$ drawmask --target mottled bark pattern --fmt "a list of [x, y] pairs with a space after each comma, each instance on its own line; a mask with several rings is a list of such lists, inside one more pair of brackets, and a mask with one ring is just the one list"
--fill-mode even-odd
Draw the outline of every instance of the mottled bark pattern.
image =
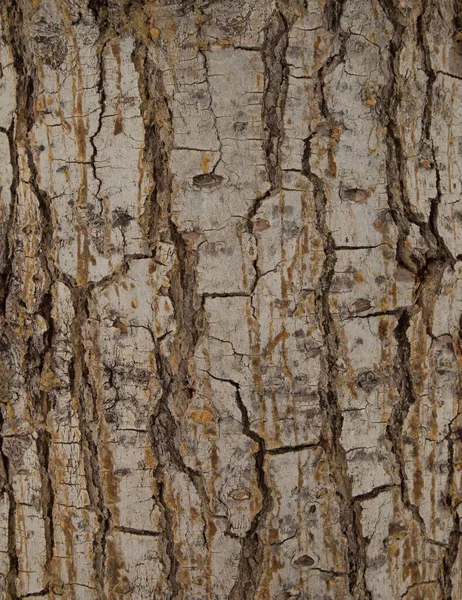
[[168, 600], [459, 600], [462, 596], [462, 380], [462, 2], [458, 0], [2, 0], [0, 40], [0, 600]]

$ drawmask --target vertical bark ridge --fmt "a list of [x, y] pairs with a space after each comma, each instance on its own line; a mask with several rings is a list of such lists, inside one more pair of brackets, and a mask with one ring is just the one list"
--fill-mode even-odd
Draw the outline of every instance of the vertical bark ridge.
[[0, 450], [2, 465], [5, 475], [5, 481], [2, 482], [2, 493], [6, 493], [8, 498], [7, 542], [9, 568], [5, 580], [6, 588], [5, 592], [9, 595], [9, 600], [18, 600], [16, 585], [16, 580], [18, 573], [18, 559], [16, 547], [16, 501], [10, 478], [9, 458], [5, 453], [3, 449], [4, 438], [2, 434], [4, 421], [2, 413], [0, 411], [0, 441], [1, 443]]
[[[412, 223], [420, 227], [420, 231], [425, 235], [426, 230], [423, 218], [411, 209], [405, 183], [406, 179], [404, 163], [405, 158], [396, 122], [399, 93], [397, 79], [399, 55], [405, 26], [401, 15], [392, 2], [381, 2], [381, 6], [394, 28], [389, 50], [389, 82], [383, 98], [383, 118], [387, 132], [387, 156], [386, 160], [387, 176], [387, 193], [390, 212], [398, 230], [398, 238], [396, 252], [397, 262], [415, 274], [425, 267], [406, 249], [406, 240]], [[398, 468], [402, 502], [408, 508], [419, 525], [421, 532], [425, 536], [425, 524], [416, 505], [412, 503], [407, 485], [402, 444], [403, 425], [411, 407], [416, 402], [410, 361], [411, 351], [410, 342], [407, 334], [411, 317], [416, 309], [412, 306], [403, 309], [394, 333], [398, 344], [396, 369], [399, 382], [399, 401], [394, 407], [387, 426], [387, 433]]]
[[[47, 568], [51, 568], [53, 556], [53, 511], [54, 495], [49, 470], [50, 437], [46, 425], [49, 405], [46, 395], [41, 392], [39, 382], [43, 369], [50, 357], [53, 338], [53, 326], [51, 318], [51, 283], [53, 274], [50, 262], [52, 222], [48, 198], [38, 187], [37, 178], [29, 136], [34, 123], [35, 67], [28, 61], [30, 57], [21, 33], [21, 25], [23, 16], [20, 6], [13, 2], [7, 4], [6, 10], [8, 15], [7, 41], [12, 52], [16, 77], [16, 109], [15, 118], [8, 134], [13, 170], [13, 178], [11, 189], [13, 207], [11, 211], [10, 220], [12, 226], [15, 214], [14, 204], [18, 197], [18, 187], [20, 183], [19, 147], [27, 160], [30, 176], [29, 184], [38, 202], [41, 219], [40, 260], [46, 283], [39, 305], [38, 312], [46, 325], [43, 335], [24, 335], [26, 380], [31, 383], [30, 393], [33, 400], [33, 408], [31, 422], [36, 438], [35, 442], [42, 486], [40, 500], [44, 523], [46, 562]], [[13, 600], [16, 598], [16, 584], [15, 580], [18, 575], [18, 560], [17, 551], [14, 546], [17, 542], [15, 504], [19, 499], [15, 497], [13, 488], [10, 484], [9, 551], [11, 555], [10, 560], [10, 573], [8, 577], [9, 592]], [[9, 272], [3, 302], [5, 317], [7, 309]], [[10, 254], [11, 263], [14, 257]]]
[[165, 522], [166, 550], [170, 563], [168, 577], [172, 598], [178, 597], [182, 591], [177, 579], [178, 563], [173, 532], [173, 516], [165, 496], [165, 478], [170, 464], [188, 476], [205, 507], [207, 502], [199, 475], [185, 465], [177, 446], [177, 418], [171, 410], [174, 405], [177, 412], [194, 393], [194, 382], [192, 378], [191, 367], [195, 349], [201, 334], [203, 309], [196, 290], [196, 256], [183, 238], [174, 220], [171, 203], [173, 182], [169, 166], [170, 154], [173, 145], [171, 115], [162, 81], [162, 74], [151, 58], [147, 49], [140, 42], [133, 59], [139, 74], [141, 93], [144, 100], [142, 111], [146, 125], [145, 142], [146, 156], [152, 161], [154, 186], [146, 202], [144, 217], [154, 260], [159, 250], [158, 243], [169, 243], [174, 248], [176, 259], [171, 276], [170, 295], [175, 313], [176, 330], [170, 356], [166, 356], [159, 346], [160, 340], [153, 335], [157, 367], [162, 385], [162, 396], [150, 420], [150, 426], [153, 452], [159, 462], [154, 475], [159, 487], [159, 500], [163, 509]]
[[453, 497], [456, 486], [455, 481], [454, 450], [456, 435], [451, 424], [448, 435], [449, 461], [448, 486], [446, 502], [450, 508], [453, 519], [453, 526], [450, 534], [448, 543], [443, 558], [439, 575], [439, 582], [442, 594], [443, 600], [454, 600], [453, 592], [454, 588], [453, 577], [453, 569], [457, 560], [461, 536], [461, 521]]
[[18, 161], [15, 138], [15, 120], [13, 119], [8, 130], [3, 131], [8, 136], [10, 158], [13, 172], [12, 182], [10, 187], [11, 201], [9, 209], [8, 229], [8, 233], [5, 237], [5, 251], [2, 260], [2, 268], [0, 277], [1, 287], [0, 305], [2, 314], [5, 317], [6, 307], [6, 303], [9, 292], [11, 277], [12, 250], [13, 242], [12, 238], [13, 234], [13, 227], [15, 218], [16, 192], [19, 181], [19, 174]]
[[[429, 229], [437, 242], [436, 257], [427, 261], [426, 276], [433, 282], [425, 287], [425, 277], [417, 293], [417, 301], [425, 315], [428, 334], [434, 339], [432, 328], [433, 313], [443, 278], [446, 269], [454, 270], [455, 260], [460, 260], [461, 256], [453, 257], [438, 229], [438, 212], [442, 201], [443, 195], [441, 184], [441, 173], [436, 154], [435, 143], [432, 136], [432, 125], [434, 94], [434, 88], [437, 75], [432, 65], [432, 56], [427, 33], [431, 20], [431, 13], [432, 3], [426, 0], [422, 1], [422, 9], [417, 21], [418, 43], [424, 58], [424, 66], [427, 77], [427, 86], [424, 118], [423, 122], [424, 132], [424, 143], [430, 148], [432, 164], [436, 174], [436, 196], [431, 201], [431, 209], [429, 221]], [[460, 518], [453, 497], [455, 487], [454, 438], [453, 423], [451, 422], [447, 436], [448, 446], [448, 461], [447, 494], [446, 503], [450, 510], [453, 520], [453, 524], [448, 543], [443, 558], [439, 575], [439, 583], [444, 600], [451, 600], [453, 596], [453, 589], [452, 570], [457, 558], [461, 534], [461, 527]], [[461, 8], [457, 0], [454, 7], [454, 25], [455, 35], [461, 28]], [[431, 289], [429, 293], [425, 293], [427, 288]], [[458, 386], [460, 390], [460, 376]]]
[[[82, 332], [88, 320], [88, 300], [92, 285], [81, 288], [71, 288], [74, 313], [74, 318], [71, 324], [71, 338], [73, 350], [72, 360], [69, 364], [69, 376], [71, 393], [73, 397], [77, 399], [77, 410], [81, 440], [81, 446], [87, 490], [92, 508], [97, 517], [98, 525], [93, 542], [93, 562], [97, 592], [102, 600], [106, 599], [105, 586], [105, 581], [107, 573], [107, 537], [113, 526], [113, 522], [111, 510], [106, 504], [101, 472], [100, 455], [98, 441], [101, 434], [101, 420], [95, 405], [97, 394], [91, 383], [82, 336]], [[87, 391], [91, 396], [93, 402], [89, 403]]]
[[303, 173], [312, 182], [317, 216], [317, 227], [324, 240], [324, 261], [315, 300], [315, 306], [318, 323], [323, 334], [324, 344], [322, 356], [322, 372], [319, 384], [319, 391], [324, 427], [323, 431], [325, 448], [329, 456], [337, 487], [342, 503], [342, 531], [347, 541], [349, 587], [354, 599], [372, 598], [365, 581], [366, 557], [366, 543], [361, 531], [361, 513], [359, 505], [355, 503], [352, 494], [345, 451], [340, 442], [343, 420], [338, 401], [335, 382], [338, 375], [338, 363], [339, 343], [334, 322], [331, 313], [329, 297], [336, 260], [335, 244], [326, 222], [327, 201], [322, 180], [312, 172], [309, 163], [311, 148], [311, 138], [306, 141]]
[[[10, 210], [8, 222], [8, 233], [5, 240], [5, 253], [2, 261], [1, 286], [1, 297], [2, 329], [5, 333], [4, 350], [12, 342], [9, 338], [6, 320], [6, 307], [9, 294], [12, 272], [11, 267], [14, 241], [13, 236], [13, 227], [15, 220], [15, 210], [17, 199], [17, 188], [19, 184], [19, 169], [16, 142], [17, 130], [16, 119], [13, 118], [9, 128], [3, 132], [8, 136], [9, 152], [13, 175], [10, 189], [11, 197]], [[17, 600], [16, 583], [18, 572], [18, 559], [16, 547], [16, 501], [12, 484], [9, 459], [4, 449], [4, 420], [3, 411], [0, 411], [0, 450], [5, 479], [2, 483], [2, 492], [7, 494], [8, 502], [7, 537], [8, 563], [8, 572], [5, 579], [6, 592], [12, 600]], [[10, 45], [13, 36], [9, 30], [4, 36], [5, 42]], [[10, 11], [14, 12], [14, 7], [9, 6]]]
[[[315, 291], [315, 310], [317, 321], [323, 336], [322, 369], [318, 387], [323, 418], [323, 443], [328, 454], [337, 489], [341, 500], [341, 528], [347, 542], [347, 558], [349, 589], [354, 599], [372, 599], [365, 580], [367, 543], [362, 533], [360, 504], [353, 497], [345, 450], [341, 443], [343, 420], [337, 392], [338, 364], [340, 348], [336, 325], [331, 311], [330, 296], [337, 258], [337, 248], [331, 231], [328, 224], [329, 203], [325, 188], [325, 182], [311, 169], [312, 141], [317, 134], [316, 130], [306, 139], [302, 164], [302, 172], [312, 185], [316, 218], [316, 227], [323, 241], [324, 258], [318, 285]], [[345, 60], [347, 34], [339, 27], [344, 3], [334, 1], [326, 5], [325, 16], [329, 29], [335, 32], [339, 41], [339, 50], [328, 59], [317, 72], [317, 99], [324, 122], [331, 135], [336, 124], [329, 111], [324, 92], [325, 77]]]
[[[289, 40], [289, 33], [294, 21], [294, 17], [285, 2], [276, 2], [276, 9], [271, 15], [265, 28], [261, 54], [264, 67], [264, 84], [262, 106], [263, 143], [266, 160], [266, 171], [271, 188], [263, 195], [254, 199], [246, 216], [246, 227], [248, 232], [253, 233], [254, 229], [252, 220], [256, 215], [265, 200], [274, 194], [282, 193], [281, 147], [284, 139], [284, 112], [288, 89], [288, 67], [286, 56]], [[254, 455], [254, 461], [258, 486], [262, 498], [260, 510], [255, 515], [241, 544], [238, 575], [229, 595], [230, 600], [255, 598], [263, 575], [264, 542], [260, 531], [272, 509], [273, 501], [271, 486], [268, 481], [265, 456], [267, 452], [265, 440], [251, 426], [248, 410], [242, 398], [239, 385], [229, 380], [235, 389], [237, 403], [242, 419], [243, 433], [254, 441], [258, 448]], [[252, 299], [262, 274], [258, 266], [258, 238], [256, 244], [256, 253], [253, 262], [255, 273], [255, 279], [251, 295]], [[251, 300], [253, 318], [256, 318], [256, 309]], [[264, 399], [259, 391], [259, 402], [263, 405]]]
[[[399, 75], [400, 54], [404, 32], [408, 25], [405, 18], [393, 2], [383, 1], [381, 5], [394, 29], [389, 51], [389, 83], [385, 90], [381, 108], [382, 116], [387, 132], [387, 189], [390, 211], [398, 230], [398, 239], [396, 257], [399, 264], [416, 274], [418, 283], [414, 294], [413, 305], [403, 309], [395, 333], [398, 344], [399, 365], [397, 365], [401, 399], [393, 410], [387, 429], [400, 474], [403, 503], [409, 508], [425, 535], [425, 525], [417, 507], [411, 501], [406, 480], [402, 447], [402, 435], [403, 425], [411, 406], [417, 401], [414, 389], [414, 373], [410, 362], [411, 350], [407, 333], [411, 317], [420, 309], [430, 337], [434, 307], [445, 270], [454, 264], [454, 260], [438, 231], [437, 218], [441, 194], [439, 169], [435, 159], [435, 150], [431, 135], [433, 87], [436, 77], [431, 65], [430, 52], [426, 41], [424, 23], [428, 4], [425, 2], [415, 25], [418, 46], [422, 54], [427, 81], [425, 109], [423, 116], [423, 129], [422, 152], [430, 155], [436, 174], [437, 196], [431, 200], [430, 216], [428, 221], [411, 207], [406, 185], [405, 158], [397, 122], [397, 107], [400, 100]], [[416, 225], [427, 245], [425, 259], [421, 261], [407, 249], [406, 241], [411, 225]]]
[[261, 508], [253, 519], [245, 537], [242, 542], [241, 552], [239, 562], [239, 575], [229, 595], [229, 600], [248, 599], [255, 598], [258, 587], [263, 574], [263, 546], [259, 530], [264, 523], [273, 505], [271, 488], [267, 481], [267, 476], [265, 470], [265, 463], [266, 445], [264, 439], [254, 431], [251, 427], [248, 411], [242, 399], [239, 387], [235, 382], [229, 381], [235, 389], [236, 402], [242, 418], [243, 433], [255, 442], [258, 448], [254, 455], [258, 486], [262, 497]]
[[291, 25], [283, 11], [279, 8], [271, 17], [265, 29], [265, 35], [262, 50], [262, 57], [265, 70], [265, 82], [262, 109], [262, 116], [264, 132], [264, 142], [268, 176], [271, 184], [271, 191], [275, 192], [281, 189], [282, 175], [280, 164], [280, 155], [284, 132], [283, 118], [288, 86], [288, 67], [286, 59], [286, 53], [288, 45], [288, 37]]

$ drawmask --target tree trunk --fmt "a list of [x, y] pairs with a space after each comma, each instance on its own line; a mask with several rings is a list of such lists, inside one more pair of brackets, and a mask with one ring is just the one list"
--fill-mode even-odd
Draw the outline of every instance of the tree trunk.
[[139, 600], [425, 600], [462, 599], [462, 418], [459, 407], [462, 397], [462, 1], [446, 0], [2, 0], [0, 52], [0, 373], [1, 431], [0, 492], [0, 599]]

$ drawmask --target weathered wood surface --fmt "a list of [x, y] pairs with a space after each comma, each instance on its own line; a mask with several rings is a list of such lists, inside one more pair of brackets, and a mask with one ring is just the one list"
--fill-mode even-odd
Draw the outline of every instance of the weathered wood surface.
[[0, 385], [1, 419], [0, 506], [0, 599], [139, 600], [290, 600], [462, 599], [462, 418], [460, 414], [462, 345], [462, 2], [450, 0], [3, 0], [1, 7], [0, 76]]

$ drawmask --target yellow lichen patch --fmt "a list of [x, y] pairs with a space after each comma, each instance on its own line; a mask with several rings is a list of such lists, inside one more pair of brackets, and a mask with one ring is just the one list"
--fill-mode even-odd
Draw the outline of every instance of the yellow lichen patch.
[[54, 595], [60, 596], [64, 594], [65, 590], [64, 583], [59, 579], [55, 577], [51, 577], [49, 581], [49, 587], [51, 591]]
[[114, 136], [118, 135], [119, 134], [123, 131], [123, 119], [121, 114], [118, 114], [118, 115], [115, 120], [114, 129], [114, 133], [113, 131]]
[[116, 542], [112, 537], [107, 540], [107, 546], [106, 577], [109, 584], [113, 591], [118, 585], [124, 581], [121, 576], [120, 573], [124, 567], [124, 562], [120, 554], [120, 552]]
[[388, 302], [386, 298], [382, 298], [380, 299], [380, 303], [379, 305], [381, 310], [383, 311], [388, 310]]
[[201, 237], [201, 233], [200, 233], [196, 231], [190, 231], [192, 232], [187, 232], [182, 235], [183, 238], [187, 243], [192, 245], [197, 239]]
[[122, 595], [126, 595], [131, 593], [132, 591], [133, 593], [133, 588], [131, 584], [127, 581], [120, 581], [120, 582], [116, 584], [112, 590], [114, 594]]
[[260, 218], [253, 221], [253, 230], [254, 232], [258, 232], [263, 231], [271, 227], [269, 221], [265, 219]]
[[337, 166], [335, 160], [335, 150], [338, 143], [340, 139], [341, 133], [341, 127], [335, 126], [332, 130], [331, 135], [329, 139], [327, 152], [329, 172], [332, 177], [336, 177], [337, 173]]
[[256, 88], [258, 92], [262, 92], [263, 90], [263, 81], [262, 74], [258, 73], [257, 72], [256, 78], [257, 76], [257, 80], [256, 82], [257, 86]]
[[427, 159], [421, 159], [419, 164], [425, 169], [430, 170], [433, 168], [432, 163], [432, 162]]
[[242, 501], [250, 499], [251, 495], [248, 489], [242, 489], [241, 490], [237, 490], [232, 492], [231, 495], [232, 498], [237, 501]]
[[202, 424], [206, 424], [214, 420], [214, 416], [213, 413], [206, 409], [202, 409], [204, 410], [196, 410], [191, 413], [190, 417], [195, 423]]
[[126, 317], [119, 317], [114, 321], [113, 326], [119, 330], [121, 334], [126, 334], [128, 333], [129, 323]]
[[201, 166], [203, 173], [207, 173], [209, 169], [210, 161], [209, 157], [204, 153], [202, 156], [201, 162]]
[[284, 330], [279, 333], [271, 340], [267, 344], [263, 352], [264, 359], [267, 360], [271, 355], [274, 351], [278, 344], [290, 338], [290, 334]]
[[154, 27], [150, 29], [150, 34], [152, 38], [156, 38], [159, 37], [160, 33], [160, 30]]
[[55, 389], [59, 389], [62, 385], [62, 381], [51, 371], [47, 371], [43, 373], [40, 379], [40, 389], [45, 392], [49, 392]]

